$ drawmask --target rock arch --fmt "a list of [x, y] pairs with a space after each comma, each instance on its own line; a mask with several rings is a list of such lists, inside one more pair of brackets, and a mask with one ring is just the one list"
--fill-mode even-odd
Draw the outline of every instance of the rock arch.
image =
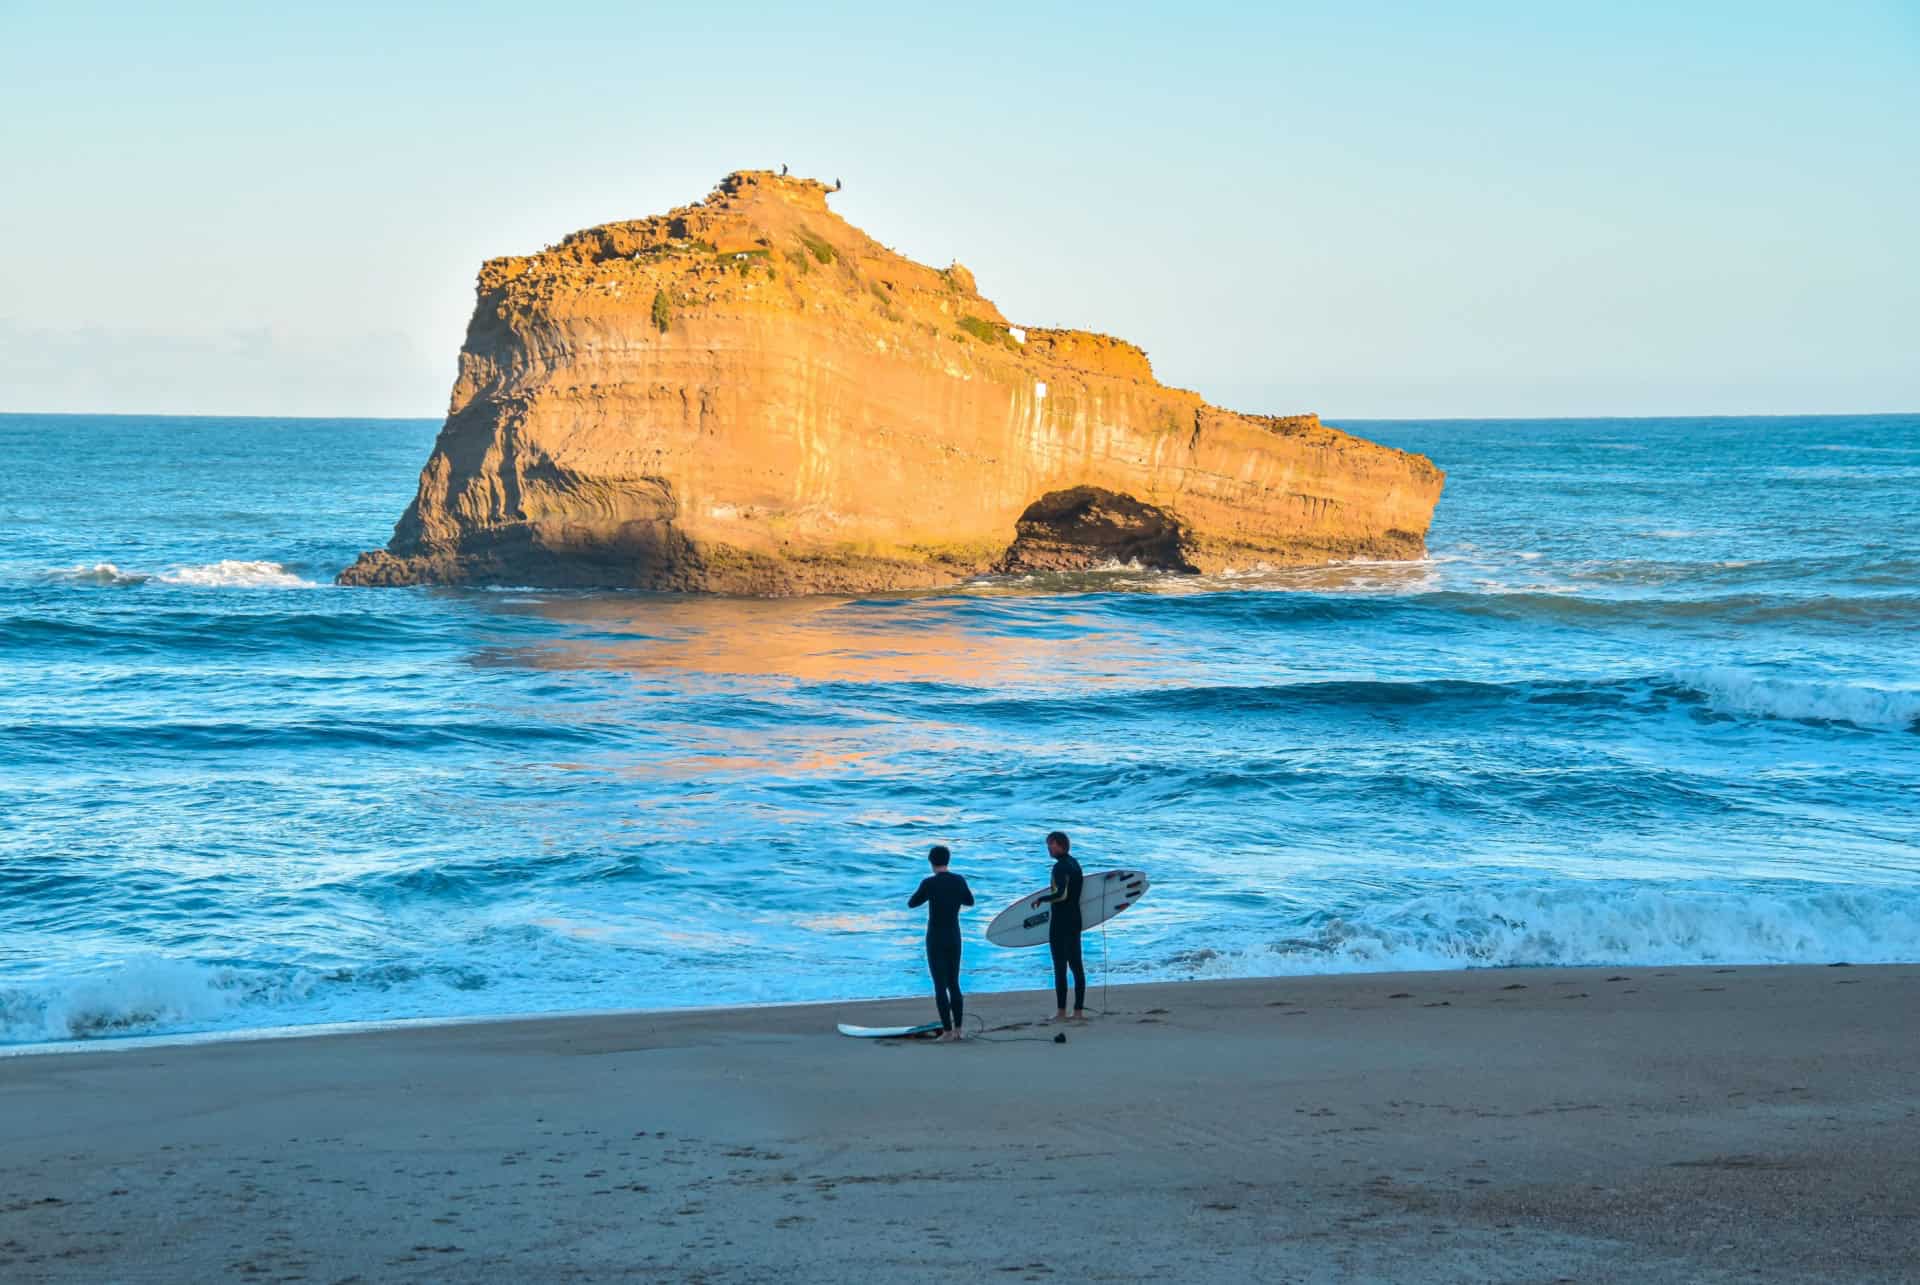
[[1084, 570], [1114, 564], [1137, 564], [1144, 568], [1192, 573], [1198, 570], [1186, 556], [1186, 534], [1176, 515], [1122, 493], [1085, 485], [1046, 493], [1027, 507], [1016, 523], [1016, 537], [1000, 561], [999, 570], [1016, 572]]

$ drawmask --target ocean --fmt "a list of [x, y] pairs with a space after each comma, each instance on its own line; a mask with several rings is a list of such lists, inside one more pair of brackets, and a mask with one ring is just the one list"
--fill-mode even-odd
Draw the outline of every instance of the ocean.
[[964, 968], [978, 992], [1050, 984], [1045, 952], [994, 949], [976, 936], [997, 907], [1046, 882], [1045, 832], [1066, 829], [1085, 868], [1144, 867], [1154, 890], [1087, 945], [1096, 982], [1450, 967], [1920, 961], [1920, 416], [1335, 423], [1433, 458], [1449, 475], [1424, 561], [1190, 578], [1120, 569], [862, 598], [746, 601], [524, 590], [341, 590], [329, 582], [361, 550], [383, 544], [413, 491], [435, 421], [0, 416], [0, 482], [0, 1045], [406, 1019], [913, 995], [926, 989], [919, 913], [905, 908], [931, 843], [947, 843], [978, 896]]

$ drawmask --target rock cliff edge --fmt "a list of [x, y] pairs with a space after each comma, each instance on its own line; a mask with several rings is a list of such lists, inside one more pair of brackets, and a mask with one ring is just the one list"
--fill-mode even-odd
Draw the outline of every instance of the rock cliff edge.
[[340, 574], [341, 584], [492, 583], [768, 594], [863, 591], [937, 585], [991, 569], [1078, 569], [1117, 560], [1186, 571], [1418, 556], [1444, 478], [1428, 460], [1326, 428], [1312, 415], [1275, 418], [1229, 413], [1154, 380], [1145, 352], [1120, 340], [1080, 331], [1011, 327], [960, 265], [937, 271], [894, 254], [830, 212], [822, 183], [763, 172], [733, 173], [704, 202], [657, 217], [580, 231], [537, 255], [494, 259], [483, 267], [448, 417], [392, 541]]

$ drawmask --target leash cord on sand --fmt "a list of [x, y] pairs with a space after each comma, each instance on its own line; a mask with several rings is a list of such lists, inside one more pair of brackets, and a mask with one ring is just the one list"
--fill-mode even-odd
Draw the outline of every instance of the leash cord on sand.
[[978, 1030], [970, 1039], [986, 1042], [1055, 1042], [1053, 1036], [1025, 1036], [1003, 1035], [998, 1036], [986, 1034], [987, 1028], [983, 1019], [977, 1014], [970, 1014], [970, 1019], [977, 1024]]

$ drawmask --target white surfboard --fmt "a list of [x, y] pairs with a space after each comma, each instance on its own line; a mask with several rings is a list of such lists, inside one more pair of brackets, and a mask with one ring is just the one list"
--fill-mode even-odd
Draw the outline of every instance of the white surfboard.
[[[1139, 870], [1110, 870], [1084, 874], [1080, 903], [1083, 928], [1091, 928], [1112, 918], [1139, 900], [1150, 887], [1147, 876]], [[1047, 941], [1053, 906], [1047, 901], [1048, 889], [1042, 889], [1013, 903], [994, 918], [986, 929], [986, 938], [992, 944], [1015, 948], [1039, 945]]]
[[940, 1031], [942, 1027], [938, 1022], [915, 1025], [884, 1027], [868, 1027], [840, 1023], [837, 1028], [839, 1033], [844, 1036], [859, 1038], [892, 1038], [913, 1036]]

